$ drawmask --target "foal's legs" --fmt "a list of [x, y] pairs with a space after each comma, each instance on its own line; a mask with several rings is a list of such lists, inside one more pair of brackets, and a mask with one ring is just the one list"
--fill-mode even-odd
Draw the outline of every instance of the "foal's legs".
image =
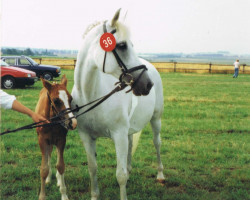
[[39, 144], [42, 155], [42, 159], [40, 171], [41, 183], [41, 187], [39, 196], [39, 200], [45, 200], [45, 180], [47, 177], [49, 173], [48, 158], [50, 145], [48, 143], [43, 137], [39, 136]]
[[64, 138], [63, 138], [56, 144], [57, 150], [57, 163], [56, 165], [57, 171], [56, 175], [57, 179], [57, 184], [60, 188], [61, 196], [62, 194], [61, 199], [64, 200], [68, 200], [68, 198], [66, 192], [66, 188], [64, 179], [64, 175], [65, 167], [63, 155], [64, 150], [66, 141], [66, 137]]
[[154, 118], [150, 120], [151, 125], [154, 135], [154, 143], [156, 150], [157, 154], [158, 170], [157, 180], [160, 181], [166, 180], [165, 179], [165, 178], [163, 174], [163, 165], [161, 161], [160, 153], [161, 141], [160, 137], [161, 123], [161, 119], [159, 118]]
[[116, 174], [117, 180], [119, 184], [120, 188], [120, 194], [121, 200], [127, 200], [126, 186], [128, 178], [127, 166], [128, 152], [128, 136], [124, 133], [119, 133], [121, 134], [114, 135], [113, 139], [115, 144], [117, 160], [117, 169]]
[[48, 159], [49, 173], [46, 179], [45, 183], [47, 184], [51, 182], [52, 173], [51, 162], [51, 154], [53, 149], [53, 145], [50, 145], [49, 148]]
[[96, 152], [96, 141], [94, 140], [88, 135], [87, 134], [83, 136], [84, 133], [80, 132], [80, 136], [83, 142], [87, 156], [88, 164], [88, 168], [90, 176], [91, 184], [91, 200], [97, 200], [99, 196], [100, 192], [99, 191], [97, 179], [97, 171]]

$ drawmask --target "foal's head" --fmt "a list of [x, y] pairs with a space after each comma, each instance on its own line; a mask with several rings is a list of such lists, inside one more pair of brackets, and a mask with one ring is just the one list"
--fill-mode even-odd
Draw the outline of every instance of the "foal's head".
[[[65, 75], [64, 74], [62, 78], [60, 84], [55, 83], [51, 84], [51, 83], [41, 78], [42, 82], [43, 82], [43, 86], [47, 89], [48, 93], [48, 98], [50, 99], [50, 103], [53, 111], [55, 115], [66, 109], [71, 108], [71, 105], [72, 97], [67, 90], [67, 79]], [[63, 117], [61, 118], [66, 119], [71, 118], [70, 120], [66, 120], [65, 123], [65, 125], [67, 128], [72, 130], [76, 128], [77, 124], [77, 122], [76, 118], [72, 118], [74, 116], [72, 112], [70, 112]]]

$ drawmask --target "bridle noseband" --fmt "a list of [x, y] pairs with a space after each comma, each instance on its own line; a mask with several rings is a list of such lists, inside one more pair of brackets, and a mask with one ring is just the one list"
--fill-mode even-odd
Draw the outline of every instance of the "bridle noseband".
[[[120, 83], [124, 82], [127, 85], [131, 86], [131, 89], [128, 91], [126, 92], [130, 92], [135, 85], [136, 85], [138, 81], [141, 77], [143, 73], [147, 70], [147, 67], [145, 65], [141, 65], [128, 69], [124, 63], [119, 56], [115, 49], [117, 49], [116, 48], [112, 50], [112, 52], [116, 59], [118, 64], [122, 71], [122, 73], [119, 78]], [[135, 79], [134, 78], [131, 74], [132, 73], [139, 70], [142, 70], [139, 76]], [[105, 74], [105, 66], [107, 51], [105, 51], [103, 65], [103, 71]], [[103, 25], [103, 29], [104, 33], [107, 33], [107, 29], [106, 25], [107, 21], [105, 21]], [[116, 29], [115, 29], [110, 32], [112, 34], [116, 33]]]

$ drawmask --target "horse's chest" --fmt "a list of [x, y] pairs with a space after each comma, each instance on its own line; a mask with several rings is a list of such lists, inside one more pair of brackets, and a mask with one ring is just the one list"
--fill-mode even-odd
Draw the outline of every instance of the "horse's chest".
[[81, 123], [79, 122], [77, 127], [87, 133], [96, 138], [99, 137], [110, 137], [112, 126], [111, 128], [112, 121], [108, 117], [104, 117], [97, 114], [98, 115], [93, 114], [95, 115], [89, 115], [85, 118], [77, 121], [81, 121]]
[[57, 129], [53, 128], [55, 129], [52, 129], [38, 133], [40, 139], [41, 139], [47, 142], [48, 145], [57, 145], [63, 141], [65, 141], [66, 140], [67, 132], [65, 129], [60, 129], [62, 128]]

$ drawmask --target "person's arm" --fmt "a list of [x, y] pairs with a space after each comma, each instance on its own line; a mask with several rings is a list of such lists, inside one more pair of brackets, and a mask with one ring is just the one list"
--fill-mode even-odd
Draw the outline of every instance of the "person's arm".
[[12, 109], [16, 111], [20, 112], [24, 114], [26, 114], [31, 117], [34, 122], [37, 122], [46, 120], [46, 118], [45, 118], [39, 114], [36, 113], [31, 110], [19, 102], [20, 101], [14, 100], [13, 104], [12, 105]]

